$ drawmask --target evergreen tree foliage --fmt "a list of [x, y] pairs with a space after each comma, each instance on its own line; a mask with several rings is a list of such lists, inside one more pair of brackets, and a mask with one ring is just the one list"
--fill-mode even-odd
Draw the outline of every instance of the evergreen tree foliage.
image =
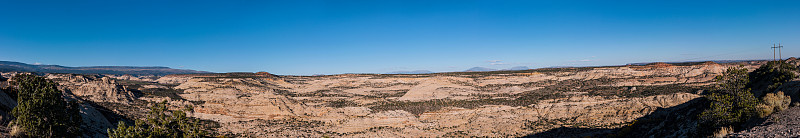
[[702, 125], [707, 126], [704, 128], [718, 128], [732, 126], [737, 126], [743, 123], [749, 119], [757, 115], [755, 108], [758, 103], [758, 99], [752, 94], [747, 86], [750, 82], [748, 78], [747, 69], [731, 67], [722, 75], [716, 77], [715, 79], [718, 83], [716, 87], [711, 92], [711, 94], [706, 96], [710, 103], [708, 108], [699, 115]]
[[[798, 76], [793, 71], [797, 71], [797, 67], [783, 61], [771, 61], [766, 64], [762, 66], [750, 73], [749, 78], [753, 83], [748, 84], [748, 87], [752, 88], [756, 88], [760, 85], [766, 85], [766, 92], [772, 92], [776, 90], [778, 86], [780, 86], [784, 83], [790, 81]], [[756, 96], [763, 96], [764, 92], [763, 94]]]
[[119, 121], [117, 129], [109, 129], [109, 138], [141, 138], [146, 137], [151, 138], [168, 137], [198, 138], [207, 135], [205, 131], [203, 131], [201, 125], [199, 124], [199, 120], [187, 117], [185, 111], [191, 110], [191, 106], [183, 110], [168, 110], [166, 101], [151, 106], [147, 116], [144, 120], [136, 120], [134, 125], [130, 126], [125, 125], [124, 122]]
[[43, 77], [27, 74], [13, 76], [11, 83], [15, 88], [18, 105], [12, 109], [12, 114], [16, 119], [12, 122], [15, 127], [27, 137], [77, 137], [81, 135], [81, 129], [80, 127], [82, 120], [78, 103], [65, 101], [62, 96], [62, 92], [57, 89], [58, 84]]

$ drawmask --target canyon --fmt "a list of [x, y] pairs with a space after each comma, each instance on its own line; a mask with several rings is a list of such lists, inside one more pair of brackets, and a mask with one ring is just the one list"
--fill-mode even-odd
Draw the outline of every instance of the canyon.
[[[274, 75], [266, 72], [250, 73], [214, 73], [157, 75], [71, 74], [48, 73], [43, 75], [60, 84], [65, 93], [82, 102], [82, 112], [88, 137], [102, 137], [106, 135], [105, 129], [115, 126], [117, 121], [128, 121], [144, 117], [149, 106], [156, 102], [167, 101], [171, 109], [191, 108], [189, 116], [201, 119], [213, 134], [236, 137], [527, 137], [577, 137], [609, 134], [657, 111], [685, 106], [701, 98], [703, 93], [713, 82], [714, 77], [731, 67], [742, 67], [753, 71], [766, 61], [747, 61], [731, 63], [697, 62], [677, 64], [659, 63], [636, 65], [597, 67], [552, 68], [508, 71], [473, 72], [457, 72], [422, 74], [348, 74], [313, 76], [296, 76]], [[2, 77], [9, 78], [20, 72], [3, 72]], [[688, 136], [684, 133], [674, 133], [674, 137]], [[11, 102], [3, 106], [13, 106]]]

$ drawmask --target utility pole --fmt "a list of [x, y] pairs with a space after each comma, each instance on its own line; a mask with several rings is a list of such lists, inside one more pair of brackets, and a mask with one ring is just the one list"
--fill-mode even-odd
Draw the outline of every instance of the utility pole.
[[779, 43], [778, 46], [778, 50], [779, 60], [782, 60], [781, 50], [783, 46]]
[[773, 50], [773, 61], [777, 61], [775, 60], [776, 58], [776, 50], [775, 49], [779, 47], [775, 46], [775, 44], [773, 44], [773, 47], [771, 47]]

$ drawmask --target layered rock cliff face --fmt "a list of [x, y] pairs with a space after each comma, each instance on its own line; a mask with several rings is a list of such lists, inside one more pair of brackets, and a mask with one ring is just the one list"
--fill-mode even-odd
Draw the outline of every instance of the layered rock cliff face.
[[131, 91], [129, 91], [123, 86], [117, 84], [116, 80], [106, 76], [92, 75], [64, 74], [47, 74], [45, 77], [54, 81], [60, 84], [62, 90], [80, 97], [83, 99], [95, 102], [125, 103], [129, 102], [135, 97]]
[[129, 75], [125, 74], [127, 75], [105, 75], [108, 77], [120, 80], [140, 81], [147, 82], [153, 82], [160, 78], [160, 76], [150, 75], [143, 75], [139, 76]]
[[[170, 75], [161, 77], [48, 74], [47, 77], [57, 81], [70, 93], [95, 105], [102, 106], [99, 114], [87, 109], [81, 112], [92, 118], [104, 118], [106, 122], [114, 122], [119, 119], [111, 118], [107, 113], [115, 113], [131, 119], [140, 118], [149, 103], [167, 100], [174, 110], [191, 104], [193, 111], [190, 116], [210, 121], [216, 134], [223, 135], [253, 137], [447, 137], [466, 137], [470, 136], [503, 137], [529, 136], [561, 128], [608, 129], [619, 128], [655, 111], [680, 105], [700, 97], [697, 91], [712, 83], [711, 79], [728, 68], [741, 65], [752, 70], [762, 62], [729, 64], [699, 63], [692, 65], [655, 64], [642, 66], [567, 68], [486, 72], [464, 72], [425, 74], [352, 74], [321, 76], [277, 76], [266, 73], [245, 73]], [[88, 119], [105, 124], [101, 119]], [[96, 128], [103, 128], [108, 126], [102, 125]]]

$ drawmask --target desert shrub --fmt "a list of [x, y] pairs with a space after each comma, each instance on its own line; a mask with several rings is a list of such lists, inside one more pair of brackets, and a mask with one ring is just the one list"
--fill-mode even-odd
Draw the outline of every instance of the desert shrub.
[[773, 113], [775, 108], [772, 107], [766, 104], [762, 103], [761, 103], [756, 106], [756, 107], [758, 115], [761, 118], [767, 117], [769, 115]]
[[12, 127], [15, 134], [24, 135], [24, 137], [77, 137], [81, 135], [81, 130], [80, 126], [82, 122], [79, 110], [79, 105], [75, 101], [67, 102], [62, 96], [62, 92], [56, 88], [58, 84], [43, 77], [27, 74], [15, 75], [11, 82], [17, 95], [17, 99], [18, 105], [12, 109], [12, 114], [16, 119], [12, 121]]
[[109, 129], [108, 132], [110, 138], [130, 138], [153, 137], [177, 137], [192, 138], [205, 137], [207, 134], [199, 123], [199, 120], [187, 117], [185, 112], [192, 108], [188, 107], [183, 110], [173, 110], [175, 111], [168, 110], [166, 101], [151, 106], [146, 118], [143, 120], [136, 120], [133, 126], [128, 126], [123, 123], [125, 122], [119, 122], [117, 129]]
[[769, 93], [767, 94], [762, 98], [763, 104], [767, 106], [768, 108], [772, 108], [775, 112], [784, 110], [788, 108], [790, 103], [791, 103], [791, 97], [789, 96], [783, 95], [785, 94], [781, 91], [780, 91], [776, 93]]
[[747, 73], [747, 69], [741, 68], [736, 68], [732, 67], [727, 70], [721, 75], [716, 77], [715, 79], [718, 83], [706, 98], [708, 99], [709, 105], [698, 117], [705, 129], [714, 129], [726, 126], [737, 126], [758, 114], [755, 107], [758, 103], [758, 100], [750, 93], [750, 89], [745, 87], [749, 82]]
[[762, 103], [761, 103], [755, 107], [758, 109], [758, 115], [762, 118], [766, 117], [774, 112], [776, 112], [784, 110], [788, 108], [791, 102], [791, 97], [789, 96], [783, 95], [785, 94], [781, 91], [780, 91], [776, 93], [769, 93], [762, 97]]
[[712, 136], [715, 138], [722, 138], [731, 133], [733, 133], [733, 129], [730, 127], [723, 127], [714, 132]]

